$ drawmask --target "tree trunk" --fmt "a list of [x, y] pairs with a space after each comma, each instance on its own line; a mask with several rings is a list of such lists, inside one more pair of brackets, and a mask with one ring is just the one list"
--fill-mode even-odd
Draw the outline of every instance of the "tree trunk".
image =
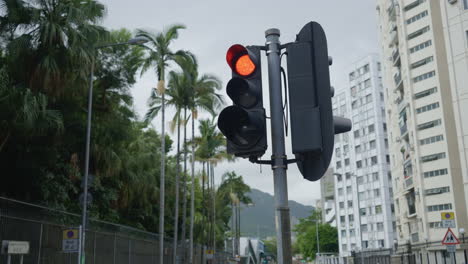
[[[162, 116], [161, 127], [161, 156], [160, 179], [160, 199], [159, 232], [159, 252], [160, 256], [159, 261], [160, 263], [164, 263], [164, 228], [165, 206], [165, 200], [164, 202], [165, 196], [165, 94], [163, 91], [162, 95], [161, 112]], [[164, 77], [160, 81], [164, 82]], [[164, 74], [162, 72], [162, 77]]]
[[176, 158], [175, 189], [175, 203], [174, 222], [173, 255], [173, 262], [174, 264], [178, 264], [177, 248], [178, 244], [178, 227], [179, 205], [179, 200], [180, 168], [180, 117], [180, 113], [178, 113], [177, 120], [177, 130], [178, 128], [177, 137], [177, 151]]
[[182, 230], [181, 234], [182, 248], [182, 253], [181, 251], [182, 259], [182, 263], [185, 263], [186, 253], [186, 229], [187, 201], [186, 192], [187, 182], [186, 178], [187, 172], [187, 145], [186, 147], [187, 141], [186, 142], [187, 136], [187, 123], [186, 125], [187, 117], [187, 110], [188, 109], [184, 108], [184, 141], [183, 141], [184, 159], [183, 178], [182, 185], [182, 197], [183, 201], [182, 218]]
[[202, 180], [202, 214], [201, 233], [201, 244], [204, 245], [205, 241], [205, 222], [206, 224], [205, 217], [206, 213], [205, 200], [205, 162], [203, 162], [202, 167], [203, 165]]
[[189, 264], [192, 264], [194, 255], [193, 252], [193, 237], [194, 221], [195, 201], [195, 197], [194, 193], [195, 187], [195, 175], [194, 171], [195, 157], [195, 146], [193, 142], [194, 140], [195, 131], [194, 124], [194, 116], [192, 112], [192, 150], [191, 171], [191, 209], [190, 236], [190, 251]]
[[214, 166], [213, 164], [211, 169], [212, 171], [212, 184], [213, 194], [212, 198], [213, 208], [213, 239], [212, 243], [213, 247], [213, 250], [216, 250], [216, 189], [214, 175]]

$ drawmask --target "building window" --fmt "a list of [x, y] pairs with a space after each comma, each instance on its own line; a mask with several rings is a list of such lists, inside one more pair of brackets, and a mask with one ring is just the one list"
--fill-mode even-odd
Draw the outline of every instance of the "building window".
[[374, 198], [379, 198], [380, 196], [380, 189], [374, 189]]
[[435, 120], [421, 124], [420, 123], [417, 127], [418, 130], [423, 130], [435, 127], [436, 126], [441, 125], [441, 119], [437, 119], [439, 120]]
[[429, 222], [429, 228], [436, 229], [438, 229], [443, 228], [442, 223], [443, 222], [440, 221], [436, 222]]
[[384, 224], [380, 222], [381, 223], [377, 223], [377, 231], [384, 231]]
[[366, 103], [371, 103], [372, 101], [372, 94], [370, 94], [366, 96]]
[[367, 224], [362, 224], [361, 227], [361, 231], [363, 232], [367, 232], [368, 231], [368, 227]]
[[344, 225], [346, 220], [345, 221], [345, 216], [340, 216], [340, 220], [342, 227]]
[[414, 53], [418, 51], [423, 49], [432, 45], [432, 41], [431, 40], [427, 40], [429, 41], [426, 41], [411, 48], [410, 49], [410, 53]]
[[434, 87], [417, 93], [415, 95], [414, 93], [414, 98], [417, 99], [418, 99], [428, 96], [437, 92], [437, 87]]
[[429, 195], [433, 195], [445, 193], [450, 192], [450, 187], [448, 186], [444, 186], [446, 187], [440, 187], [436, 188], [426, 189], [424, 193], [428, 196]]
[[406, 23], [409, 24], [410, 24], [427, 16], [428, 16], [428, 11], [426, 10], [406, 20]]
[[375, 130], [375, 125], [373, 124], [368, 126], [368, 131], [369, 133], [373, 133]]
[[335, 152], [336, 157], [341, 157], [341, 149], [339, 148], [337, 148], [336, 147]]
[[441, 159], [446, 158], [446, 154], [444, 153], [436, 153], [438, 154], [434, 154], [421, 157], [421, 160], [423, 163], [428, 162], [435, 161]]
[[364, 190], [363, 192], [358, 192], [358, 200], [361, 201], [365, 200], [366, 199]]
[[344, 202], [340, 202], [339, 204], [339, 208], [342, 209], [344, 209]]
[[342, 244], [342, 249], [343, 251], [347, 251], [347, 244]]
[[338, 188], [338, 195], [341, 196], [342, 196], [344, 192], [343, 193], [343, 188]]
[[405, 12], [410, 10], [418, 6], [427, 0], [417, 0], [405, 6], [404, 9]]
[[362, 161], [357, 161], [356, 164], [357, 169], [358, 168], [362, 168]]
[[351, 186], [347, 186], [346, 189], [347, 194], [351, 194], [352, 193], [352, 189]]
[[353, 205], [353, 201], [349, 201], [347, 202], [348, 208], [351, 208]]
[[362, 247], [363, 249], [367, 249], [368, 247], [368, 241], [362, 241]]
[[[349, 145], [344, 145], [343, 150], [345, 157], [349, 151]], [[345, 134], [347, 135], [346, 132]]]
[[342, 175], [337, 175], [337, 181], [340, 182], [342, 181]]
[[436, 75], [435, 72], [436, 71], [430, 71], [432, 72], [425, 73], [421, 75], [417, 76], [413, 78], [413, 82], [416, 83], [427, 79], [430, 78], [434, 77]]
[[364, 177], [363, 176], [359, 176], [358, 178], [357, 176], [357, 184], [363, 184], [364, 182]]
[[348, 214], [348, 219], [350, 223], [353, 222], [354, 222], [354, 215], [350, 214], [349, 216]]
[[351, 177], [351, 173], [347, 172], [346, 174], [345, 172], [345, 176], [348, 181]]
[[349, 75], [349, 80], [352, 81], [355, 79], [355, 73], [353, 72], [352, 71]]
[[363, 68], [363, 72], [366, 73], [368, 73], [370, 69], [369, 64], [366, 64]]
[[425, 27], [424, 27], [408, 35], [408, 40], [410, 40], [422, 35], [423, 34], [429, 31], [431, 27], [427, 26]]
[[346, 237], [346, 230], [341, 230], [341, 237]]
[[346, 158], [344, 162], [345, 164], [345, 166], [349, 166], [350, 165], [350, 161], [349, 158]]
[[439, 142], [444, 140], [444, 139], [443, 135], [439, 135], [435, 136], [427, 138], [420, 140], [420, 144], [423, 145], [431, 144], [434, 143]]
[[416, 113], [418, 114], [426, 112], [440, 107], [440, 106], [439, 102], [435, 102], [437, 103], [433, 103], [416, 109]]
[[421, 60], [417, 61], [413, 63], [412, 63], [410, 67], [413, 69], [415, 69], [422, 66], [427, 64], [433, 61], [433, 56], [431, 56], [426, 58], [425, 58]]
[[341, 166], [341, 161], [337, 161], [339, 162], [336, 162], [336, 168], [339, 169], [343, 166]]
[[371, 157], [371, 165], [376, 165], [378, 163], [378, 159], [377, 156], [373, 156], [375, 157]]
[[448, 169], [438, 169], [440, 170], [436, 170], [425, 172], [423, 173], [423, 177], [426, 178], [434, 177], [438, 176], [447, 175], [448, 173]]
[[452, 208], [452, 204], [450, 203], [446, 204], [443, 204], [427, 206], [427, 208], [428, 212], [439, 211], [447, 210], [451, 210]]
[[371, 87], [371, 81], [372, 80], [369, 79], [365, 80], [364, 84], [365, 88], [367, 88]]
[[360, 136], [359, 130], [355, 130], [357, 131], [354, 131], [354, 138], [359, 138]]
[[357, 153], [361, 153], [361, 147], [362, 146], [358, 145], [356, 146], [355, 147], [355, 152]]
[[376, 147], [376, 141], [375, 140], [371, 140], [369, 143], [370, 150], [371, 149], [375, 149]]
[[355, 229], [350, 229], [349, 231], [350, 237], [355, 237]]
[[361, 216], [366, 216], [366, 212], [367, 214], [366, 209], [367, 208], [363, 208], [359, 209], [359, 211]]
[[378, 172], [374, 172], [373, 174], [372, 172], [372, 180], [374, 181], [378, 181], [379, 179], [379, 173]]
[[382, 206], [380, 205], [376, 206], [375, 207], [375, 214], [381, 214], [382, 212]]
[[468, 10], [468, 0], [464, 0], [463, 3], [464, 1], [464, 9], [467, 10]]

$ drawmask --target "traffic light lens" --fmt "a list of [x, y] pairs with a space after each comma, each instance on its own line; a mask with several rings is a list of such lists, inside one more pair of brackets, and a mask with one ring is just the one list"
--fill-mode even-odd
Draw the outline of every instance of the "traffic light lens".
[[235, 104], [243, 107], [248, 109], [253, 107], [257, 104], [259, 99], [259, 95], [252, 89], [247, 81], [241, 78], [235, 78], [231, 79], [227, 85], [227, 93], [229, 97], [233, 100]]
[[220, 114], [218, 120], [218, 126], [221, 131], [226, 137], [229, 140], [239, 147], [245, 147], [247, 148], [254, 145], [259, 141], [262, 136], [263, 127], [257, 117], [249, 115], [246, 111], [239, 107], [235, 106], [231, 106], [224, 109]]
[[255, 70], [256, 69], [256, 65], [254, 63], [250, 58], [251, 57], [247, 54], [245, 54], [238, 58], [238, 59], [235, 64], [235, 70], [239, 75], [244, 76], [248, 76], [252, 74]]

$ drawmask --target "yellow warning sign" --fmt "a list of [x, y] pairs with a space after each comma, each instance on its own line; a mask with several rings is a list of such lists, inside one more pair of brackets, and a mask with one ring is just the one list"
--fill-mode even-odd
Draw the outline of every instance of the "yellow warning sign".
[[454, 212], [442, 212], [441, 215], [441, 219], [444, 220], [454, 220]]
[[79, 237], [79, 233], [78, 229], [64, 229], [63, 232], [63, 239], [78, 239]]

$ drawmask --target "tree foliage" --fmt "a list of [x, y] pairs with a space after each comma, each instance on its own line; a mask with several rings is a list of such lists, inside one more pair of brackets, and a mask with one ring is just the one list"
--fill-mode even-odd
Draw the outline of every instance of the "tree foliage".
[[[297, 232], [297, 240], [296, 245], [297, 249], [304, 257], [313, 259], [316, 257], [317, 249], [317, 227], [318, 227], [319, 244], [319, 248], [320, 252], [324, 252], [331, 253], [338, 252], [338, 232], [336, 228], [331, 226], [327, 223], [321, 223], [321, 212], [318, 210], [316, 210], [308, 217], [300, 219], [300, 223], [295, 226], [294, 231]], [[316, 221], [319, 221], [318, 226], [316, 223]]]

